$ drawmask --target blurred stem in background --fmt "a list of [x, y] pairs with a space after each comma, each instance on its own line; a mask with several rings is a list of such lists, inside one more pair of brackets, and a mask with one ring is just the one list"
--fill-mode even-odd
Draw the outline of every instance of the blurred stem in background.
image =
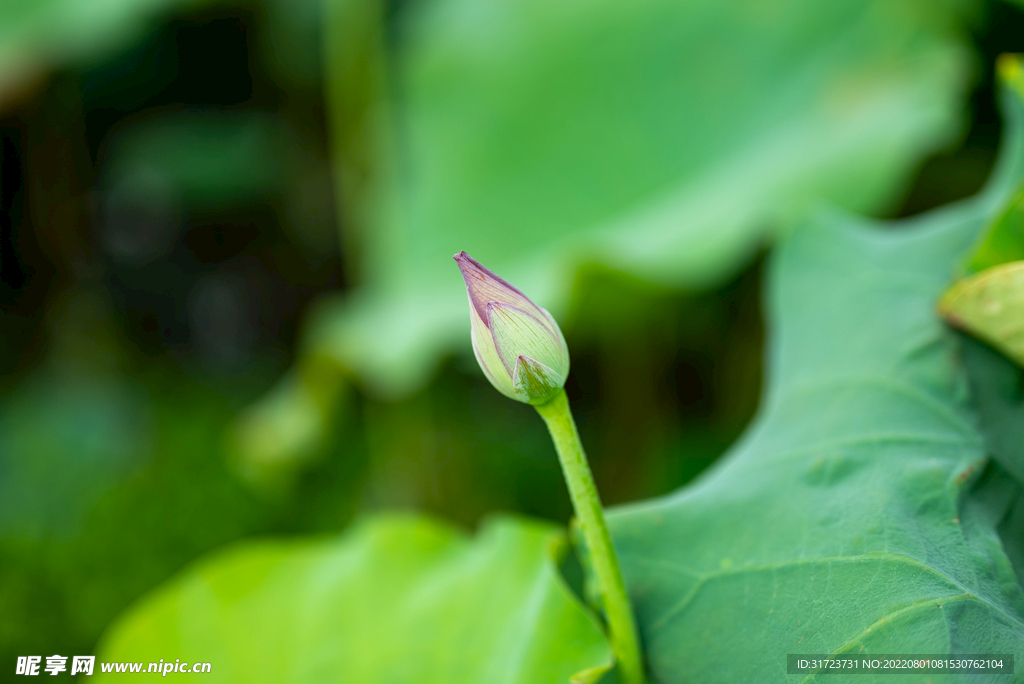
[[550, 402], [534, 406], [547, 425], [556, 448], [574, 507], [587, 544], [587, 555], [597, 581], [607, 623], [612, 647], [623, 684], [643, 684], [645, 680], [635, 620], [616, 555], [605, 520], [599, 495], [576, 428], [565, 392], [561, 388]]
[[323, 0], [324, 105], [330, 122], [330, 144], [340, 240], [348, 283], [353, 284], [362, 281], [362, 260], [356, 258], [367, 246], [361, 235], [367, 229], [369, 206], [373, 199], [370, 190], [372, 182], [383, 173], [382, 160], [388, 159], [388, 127], [379, 123], [389, 121], [387, 109], [387, 88], [384, 3], [378, 0], [355, 2], [344, 0]]

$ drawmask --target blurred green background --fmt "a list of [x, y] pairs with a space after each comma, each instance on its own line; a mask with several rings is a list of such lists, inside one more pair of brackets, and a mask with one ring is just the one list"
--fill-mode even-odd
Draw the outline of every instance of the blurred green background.
[[505, 510], [566, 522], [572, 509], [543, 425], [528, 407], [510, 402], [489, 386], [470, 355], [463, 286], [450, 254], [464, 248], [558, 314], [573, 354], [569, 393], [603, 498], [611, 504], [667, 493], [695, 477], [735, 439], [756, 409], [761, 382], [760, 254], [793, 212], [819, 199], [886, 217], [912, 214], [976, 192], [990, 171], [1000, 137], [991, 70], [997, 54], [1024, 49], [1024, 11], [1004, 2], [704, 2], [574, 6], [435, 0], [308, 0], [220, 3], [192, 0], [4, 1], [0, 2], [0, 299], [3, 371], [0, 387], [0, 680], [12, 678], [18, 654], [90, 654], [101, 631], [126, 605], [204, 553], [239, 539], [341, 530], [361, 511], [406, 508], [435, 513], [470, 528], [488, 511]]

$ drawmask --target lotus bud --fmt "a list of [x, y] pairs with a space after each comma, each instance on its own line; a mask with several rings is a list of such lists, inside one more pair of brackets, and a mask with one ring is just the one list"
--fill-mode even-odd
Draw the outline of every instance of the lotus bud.
[[491, 384], [508, 397], [535, 405], [547, 403], [563, 386], [569, 373], [569, 357], [566, 343], [557, 324], [547, 311], [536, 305], [519, 290], [483, 266], [463, 251], [453, 257], [458, 264], [466, 284], [470, 308], [472, 346], [477, 360]]

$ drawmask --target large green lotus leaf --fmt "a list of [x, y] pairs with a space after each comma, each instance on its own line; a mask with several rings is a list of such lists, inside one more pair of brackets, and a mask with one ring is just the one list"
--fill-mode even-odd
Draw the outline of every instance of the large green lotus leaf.
[[[464, 248], [555, 313], [563, 312], [577, 266], [595, 261], [658, 283], [690, 287], [712, 286], [737, 269], [789, 214], [822, 197], [848, 209], [875, 212], [896, 198], [911, 167], [955, 132], [968, 55], [957, 35], [967, 3], [900, 0], [771, 1], [728, 0], [562, 3], [543, 1], [432, 0], [409, 5], [395, 30], [397, 48], [385, 56], [372, 40], [362, 52], [334, 50], [333, 93], [372, 91], [374, 54], [388, 66], [390, 100], [384, 105], [367, 105], [362, 119], [336, 103], [338, 124], [381, 136], [375, 153], [340, 146], [362, 159], [339, 159], [339, 175], [359, 184], [370, 174], [365, 197], [354, 210], [363, 229], [354, 241], [361, 249], [361, 286], [355, 294], [321, 312], [314, 340], [380, 396], [405, 394], [426, 380], [440, 355], [468, 347], [464, 297], [449, 256]], [[341, 44], [353, 13], [339, 12], [327, 39]], [[345, 89], [346, 73], [357, 83]]]
[[[875, 211], [897, 196], [910, 167], [954, 133], [968, 57], [955, 33], [968, 0], [936, 3], [918, 0], [772, 0], [716, 0], [577, 3], [463, 0], [431, 0], [413, 5], [398, 31], [400, 49], [387, 54], [379, 1], [329, 0], [325, 25], [327, 89], [340, 200], [348, 228], [343, 234], [360, 287], [319, 307], [310, 316], [298, 377], [328, 358], [378, 398], [404, 397], [427, 381], [440, 358], [457, 350], [470, 355], [465, 297], [450, 255], [465, 249], [558, 316], [565, 312], [578, 266], [595, 261], [651, 281], [682, 287], [710, 287], [731, 275], [791, 214], [818, 197], [859, 211]], [[288, 380], [250, 415], [273, 416], [256, 435], [250, 419], [239, 425], [240, 444], [267, 444], [259, 453], [242, 450], [243, 460], [300, 461], [325, 441], [326, 431], [289, 433], [311, 393]], [[325, 400], [303, 424], [313, 424], [336, 407]]]
[[[997, 214], [1024, 173], [1023, 110], [1019, 96], [1008, 96], [1014, 127], [994, 181], [980, 197], [920, 217], [887, 224], [824, 211], [795, 231], [773, 254], [767, 302], [772, 331], [768, 354], [769, 381], [758, 418], [733, 450], [695, 484], [665, 498], [618, 510], [610, 521], [636, 607], [654, 682], [790, 681], [785, 660], [788, 653], [1013, 654], [1024, 659], [1024, 594], [1011, 561], [1001, 538], [1024, 527], [1006, 517], [1021, 487], [988, 460], [985, 437], [972, 410], [965, 368], [958, 355], [956, 333], [943, 325], [935, 310], [937, 300], [981, 230]], [[961, 675], [895, 676], [892, 681], [995, 681]], [[861, 681], [860, 676], [829, 675], [828, 682]]]
[[[340, 538], [318, 541], [246, 544], [201, 563], [141, 602], [109, 630], [99, 649], [98, 662], [157, 662], [161, 659], [211, 662], [211, 673], [193, 675], [196, 681], [281, 684], [291, 682], [473, 683], [567, 684], [574, 674], [590, 671], [579, 680], [590, 682], [610, 664], [610, 651], [599, 624], [565, 586], [553, 559], [564, 547], [564, 536], [550, 525], [507, 518], [490, 519], [473, 541], [450, 527], [421, 518], [392, 516], [365, 520]], [[109, 674], [111, 681], [160, 681], [159, 675]]]

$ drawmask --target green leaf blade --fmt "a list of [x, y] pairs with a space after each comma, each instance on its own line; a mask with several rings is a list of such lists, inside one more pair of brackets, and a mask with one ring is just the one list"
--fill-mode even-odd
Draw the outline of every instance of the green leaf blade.
[[1024, 261], [1015, 261], [991, 267], [957, 282], [946, 292], [939, 304], [940, 312], [951, 324], [968, 331], [992, 345], [1020, 365], [1024, 367]]
[[[214, 682], [491, 682], [565, 684], [576, 672], [609, 667], [610, 651], [596, 619], [579, 604], [559, 578], [552, 556], [563, 538], [550, 526], [501, 518], [487, 523], [473, 542], [449, 527], [419, 518], [395, 516], [366, 521], [338, 540], [293, 544], [248, 545], [201, 564], [139, 605], [110, 630], [100, 649], [99, 661], [155, 662], [166, 657], [212, 662], [212, 672], [201, 677]], [[110, 675], [110, 679], [132, 681], [132, 675]]]
[[850, 210], [875, 211], [890, 201], [917, 158], [953, 134], [958, 126], [955, 101], [967, 73], [967, 55], [952, 30], [968, 5], [955, 2], [936, 6], [912, 1], [817, 3], [791, 0], [755, 7], [743, 2], [653, 3], [555, 6], [540, 1], [483, 5], [469, 0], [437, 0], [416, 6], [401, 18], [403, 48], [390, 64], [396, 97], [381, 108], [374, 130], [399, 132], [379, 149], [370, 207], [361, 216], [365, 276], [359, 293], [319, 321], [313, 343], [359, 376], [371, 392], [384, 396], [404, 395], [424, 383], [441, 353], [465, 342], [462, 309], [446, 257], [463, 248], [480, 257], [557, 314], [567, 306], [573, 277], [581, 264], [596, 263], [675, 287], [709, 287], [729, 276], [794, 214], [825, 198]]
[[[768, 305], [772, 325], [769, 382], [760, 414], [738, 446], [696, 484], [662, 500], [625, 508], [609, 518], [647, 646], [653, 679], [663, 684], [682, 682], [787, 681], [787, 653], [1011, 653], [1024, 658], [1024, 592], [1000, 538], [999, 522], [971, 497], [976, 481], [990, 468], [984, 434], [978, 429], [954, 333], [944, 327], [934, 308], [954, 268], [1005, 197], [984, 196], [890, 228], [834, 213], [820, 213], [788, 237], [773, 254]], [[957, 681], [956, 675], [928, 676], [931, 681]]]
[[485, 3], [469, 0], [430, 0], [400, 15], [401, 50], [389, 55], [368, 17], [383, 14], [378, 6], [334, 1], [327, 37], [336, 155], [334, 162], [346, 208], [344, 241], [352, 247], [360, 286], [311, 315], [305, 354], [331, 359], [374, 398], [404, 399], [426, 384], [446, 354], [470, 351], [462, 300], [446, 257], [467, 249], [527, 292], [557, 317], [567, 310], [577, 273], [593, 264], [672, 288], [708, 289], [726, 281], [809, 206], [824, 200], [856, 211], [879, 211], [893, 201], [916, 162], [955, 136], [970, 59], [957, 28], [973, 10], [967, 1], [871, 0], [747, 2], [741, 0], [553, 5], [542, 1]]

